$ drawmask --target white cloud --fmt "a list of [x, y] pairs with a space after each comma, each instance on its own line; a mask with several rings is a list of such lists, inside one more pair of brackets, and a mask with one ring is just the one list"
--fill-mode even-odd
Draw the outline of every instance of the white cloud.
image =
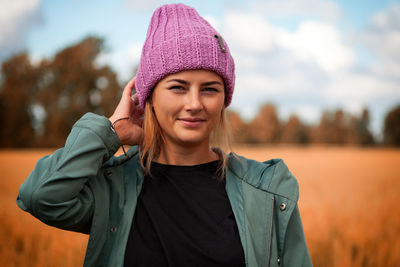
[[383, 30], [390, 28], [399, 30], [400, 26], [400, 16], [399, 18], [400, 10], [400, 4], [393, 4], [386, 10], [378, 13], [373, 16], [371, 20], [372, 27], [379, 29], [385, 29]]
[[387, 10], [380, 12], [372, 17], [368, 31], [364, 34], [363, 38], [365, 43], [369, 47], [379, 56], [381, 56], [389, 60], [393, 60], [399, 61], [400, 59], [400, 4], [395, 4], [390, 6]]
[[399, 87], [398, 83], [388, 80], [383, 80], [373, 76], [364, 74], [354, 74], [350, 73], [344, 76], [334, 79], [323, 89], [326, 97], [334, 101], [339, 101], [346, 104], [351, 103], [352, 106], [355, 103], [363, 103], [372, 102], [375, 98], [384, 96], [389, 97], [399, 97]]
[[370, 68], [371, 72], [380, 77], [389, 79], [393, 78], [398, 79], [400, 78], [400, 61], [398, 60], [382, 60], [378, 62], [374, 62], [374, 64], [371, 64]]
[[146, 1], [140, 0], [125, 0], [125, 3], [127, 7], [133, 10], [140, 11], [146, 10], [149, 9], [154, 9], [164, 3], [166, 1], [160, 0], [144, 0]]
[[310, 83], [304, 75], [302, 75], [301, 71], [294, 71], [285, 73], [284, 78], [273, 76], [267, 73], [255, 72], [249, 73], [245, 73], [237, 78], [237, 86], [238, 90], [246, 90], [246, 95], [247, 93], [254, 94], [258, 98], [266, 98], [274, 96], [278, 96], [283, 94], [292, 93], [298, 94], [307, 92], [308, 88], [310, 88]]
[[[379, 126], [384, 116], [383, 111], [389, 108], [388, 104], [400, 101], [399, 81], [400, 69], [400, 46], [398, 42], [400, 26], [400, 15], [398, 5], [392, 7], [374, 17], [366, 34], [361, 38], [354, 38], [347, 32], [328, 20], [300, 21], [296, 29], [288, 29], [273, 24], [257, 10], [252, 12], [239, 10], [228, 11], [226, 17], [220, 21], [219, 26], [230, 47], [235, 60], [237, 73], [235, 94], [232, 104], [233, 109], [240, 110], [240, 114], [248, 119], [256, 114], [260, 106], [266, 102], [275, 103], [281, 116], [287, 117], [294, 112], [298, 114], [302, 120], [312, 123], [317, 123], [323, 108], [342, 108], [354, 114], [359, 114], [364, 107], [368, 107], [372, 113], [371, 126], [376, 135], [380, 132]], [[364, 62], [357, 53], [357, 45], [367, 44], [378, 52], [380, 56]], [[284, 5], [295, 5], [294, 1], [273, 1], [264, 3], [275, 3], [277, 7], [271, 7], [271, 13], [277, 12]], [[309, 3], [313, 1], [299, 1]], [[320, 3], [324, 1], [314, 1]]]
[[[355, 57], [354, 52], [344, 44], [341, 38], [340, 33], [333, 25], [327, 23], [312, 21], [305, 21], [301, 23], [296, 31], [291, 32], [283, 28], [272, 25], [263, 17], [256, 13], [233, 11], [228, 13], [223, 22], [223, 29], [226, 36], [234, 50], [245, 64], [255, 64], [249, 57], [259, 57], [259, 53], [273, 53], [279, 50], [282, 52], [291, 54], [293, 57], [293, 61], [308, 62], [312, 62], [318, 65], [324, 70], [328, 72], [333, 71], [341, 71], [350, 67], [354, 63]], [[245, 55], [240, 55], [240, 53], [245, 53]]]
[[306, 21], [301, 23], [296, 32], [292, 33], [281, 30], [278, 39], [279, 45], [293, 53], [296, 58], [302, 61], [314, 61], [323, 69], [328, 72], [333, 71], [338, 71], [349, 68], [353, 63], [355, 58], [354, 53], [350, 48], [343, 44], [338, 30], [333, 26], [329, 24], [318, 22]]
[[0, 0], [0, 6], [2, 7], [0, 10], [0, 60], [1, 60], [13, 53], [25, 48], [25, 43], [28, 32], [34, 27], [41, 23], [40, 6], [40, 0], [16, 0], [14, 1]]
[[230, 11], [224, 19], [224, 31], [227, 38], [237, 47], [255, 52], [265, 52], [271, 50], [275, 39], [274, 30], [263, 17], [257, 14], [253, 13], [247, 13], [236, 11]]
[[221, 24], [221, 28], [235, 58], [237, 69], [236, 91], [232, 106], [241, 111], [246, 118], [250, 118], [255, 115], [260, 105], [266, 102], [285, 101], [285, 96], [293, 98], [300, 97], [298, 103], [291, 103], [297, 107], [295, 110], [286, 107], [284, 102], [275, 104], [283, 107], [283, 112], [289, 113], [296, 111], [308, 121], [314, 121], [318, 116], [319, 108], [306, 101], [302, 95], [311, 95], [326, 102], [321, 88], [325, 80], [329, 80], [329, 76], [333, 73], [341, 73], [347, 70], [353, 63], [355, 57], [353, 51], [342, 42], [340, 32], [333, 26], [327, 23], [306, 21], [301, 23], [296, 31], [291, 31], [271, 24], [263, 17], [254, 12], [236, 11], [229, 11]]
[[252, 5], [255, 11], [259, 12], [269, 17], [283, 17], [308, 16], [316, 17], [322, 20], [327, 21], [337, 21], [341, 16], [341, 10], [340, 6], [336, 3], [332, 1], [324, 0], [270, 0], [268, 1], [257, 1], [254, 3]]
[[306, 78], [301, 71], [295, 71], [284, 73], [283, 77], [277, 77], [260, 72], [253, 72], [247, 73], [239, 73], [236, 81], [235, 92], [232, 104], [233, 109], [240, 110], [241, 115], [248, 120], [254, 117], [261, 105], [270, 102], [276, 104], [280, 114], [284, 117], [288, 117], [291, 113], [296, 112], [303, 119], [308, 122], [315, 122], [318, 116], [318, 108], [308, 103], [304, 103], [300, 100], [296, 103], [289, 104], [284, 102], [285, 98], [295, 98], [303, 94], [309, 94], [321, 95], [320, 89], [312, 86], [313, 81]]

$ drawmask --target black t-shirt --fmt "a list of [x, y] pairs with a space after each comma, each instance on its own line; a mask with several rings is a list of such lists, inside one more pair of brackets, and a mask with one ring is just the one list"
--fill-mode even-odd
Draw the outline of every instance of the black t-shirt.
[[125, 255], [125, 266], [217, 266], [245, 266], [244, 255], [237, 227], [230, 203], [225, 190], [225, 182], [217, 179], [216, 172], [219, 166], [219, 160], [207, 163], [191, 166], [166, 165], [153, 162], [151, 166], [151, 176], [145, 176], [132, 224]]

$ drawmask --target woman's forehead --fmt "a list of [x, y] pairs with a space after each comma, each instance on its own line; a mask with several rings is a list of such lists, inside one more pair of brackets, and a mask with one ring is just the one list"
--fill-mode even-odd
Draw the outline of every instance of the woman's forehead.
[[176, 79], [180, 79], [188, 81], [203, 81], [201, 82], [208, 81], [218, 81], [222, 83], [223, 83], [223, 81], [222, 77], [215, 72], [210, 70], [198, 69], [194, 70], [186, 70], [171, 74], [168, 75], [164, 77], [161, 81], [162, 82], [166, 82], [170, 80]]

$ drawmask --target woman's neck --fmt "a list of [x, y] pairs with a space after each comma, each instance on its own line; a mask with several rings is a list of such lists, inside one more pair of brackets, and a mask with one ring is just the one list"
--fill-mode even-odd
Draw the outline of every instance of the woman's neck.
[[195, 165], [205, 163], [219, 159], [219, 156], [215, 152], [211, 150], [208, 143], [197, 146], [181, 146], [168, 144], [164, 144], [161, 149], [159, 156], [155, 160], [156, 162], [164, 164], [175, 165]]

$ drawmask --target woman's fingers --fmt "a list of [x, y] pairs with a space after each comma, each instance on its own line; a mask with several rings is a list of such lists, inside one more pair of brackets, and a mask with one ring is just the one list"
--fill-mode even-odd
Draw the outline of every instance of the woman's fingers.
[[135, 82], [136, 78], [135, 77], [131, 79], [125, 87], [123, 91], [123, 93], [120, 102], [124, 107], [128, 112], [130, 107], [131, 107], [132, 103], [131, 97]]
[[132, 95], [132, 93], [135, 83], [136, 78], [134, 76], [127, 84], [124, 89], [122, 94], [121, 99], [115, 110], [113, 115], [109, 118], [112, 123], [120, 118], [129, 116], [129, 120], [122, 121], [115, 125], [115, 130], [120, 139], [123, 144], [128, 144], [132, 145], [139, 144], [143, 136], [143, 129], [141, 128], [143, 124], [143, 117], [142, 119], [143, 111], [139, 105], [137, 94]]
[[129, 116], [132, 112], [133, 107], [134, 109], [134, 105], [132, 102], [131, 97], [132, 91], [134, 87], [135, 81], [135, 77], [128, 82], [123, 91], [122, 94], [120, 101], [117, 106], [114, 112], [113, 117], [114, 115], [118, 117], [125, 116], [123, 117]]
[[139, 103], [138, 97], [136, 92], [135, 94], [131, 96], [131, 98], [135, 105], [138, 105]]
[[123, 94], [125, 97], [129, 97], [129, 98], [131, 97], [133, 88], [134, 88], [136, 77], [133, 77], [127, 84], [124, 89]]
[[143, 109], [139, 106], [139, 102], [136, 92], [131, 98], [132, 102], [131, 109], [131, 117], [133, 120], [140, 119], [141, 117], [144, 113]]

